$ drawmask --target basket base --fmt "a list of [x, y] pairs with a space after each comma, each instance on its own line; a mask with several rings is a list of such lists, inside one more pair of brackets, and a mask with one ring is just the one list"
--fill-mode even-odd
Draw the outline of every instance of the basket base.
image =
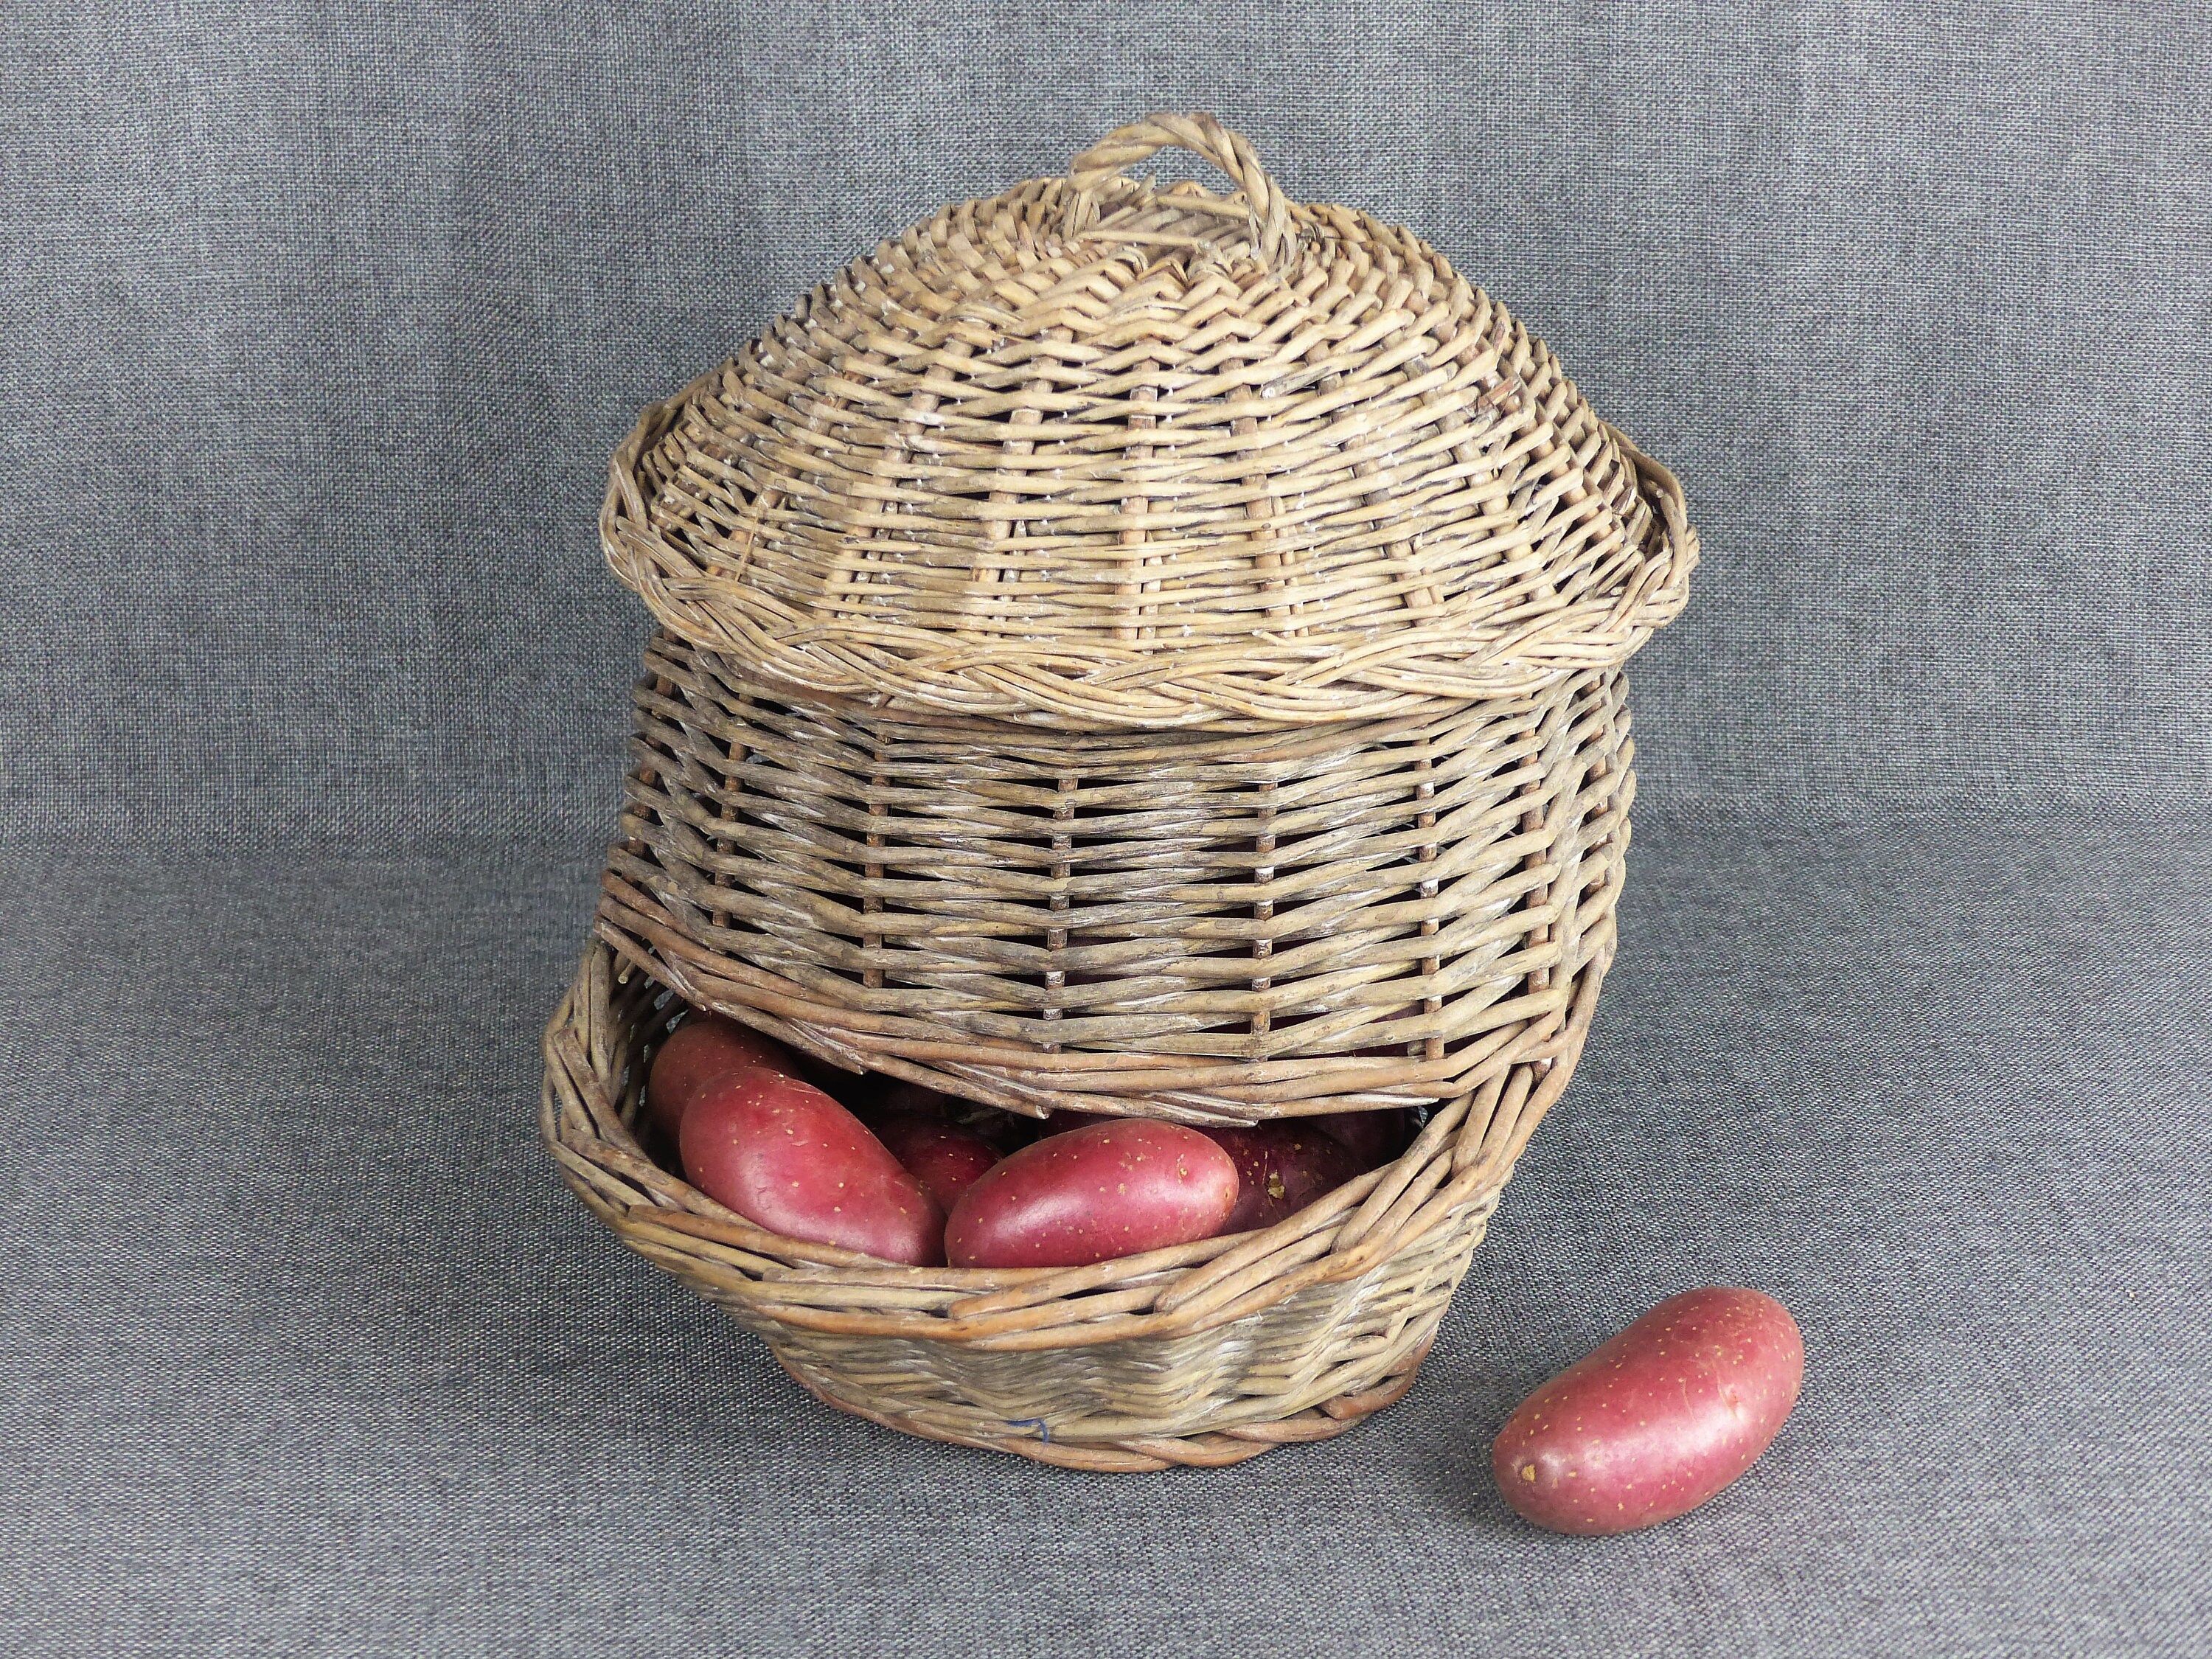
[[1319, 1442], [1343, 1433], [1408, 1394], [1434, 1342], [1434, 1330], [1376, 1385], [1359, 1393], [1343, 1395], [1282, 1419], [1190, 1436], [1150, 1436], [1095, 1442], [1054, 1441], [1042, 1421], [1008, 1425], [1018, 1431], [1001, 1436], [962, 1434], [912, 1416], [882, 1413], [843, 1393], [835, 1377], [804, 1366], [771, 1346], [780, 1364], [811, 1396], [831, 1407], [917, 1437], [1014, 1455], [1059, 1467], [1109, 1473], [1151, 1473], [1179, 1467], [1224, 1467], [1249, 1460], [1283, 1444]]

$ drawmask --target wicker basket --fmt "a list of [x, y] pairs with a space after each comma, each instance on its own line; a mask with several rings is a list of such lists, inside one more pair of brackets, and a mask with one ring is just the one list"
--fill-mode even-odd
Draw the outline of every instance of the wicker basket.
[[[912, 1432], [1099, 1469], [1222, 1462], [1340, 1431], [1407, 1387], [1526, 1138], [1572, 1073], [1612, 951], [1633, 785], [1621, 663], [1682, 605], [1697, 547], [1674, 480], [1589, 411], [1540, 345], [1409, 233], [1282, 197], [1243, 141], [1206, 118], [1159, 117], [1115, 134], [1057, 179], [951, 209], [827, 283], [739, 356], [648, 411], [615, 458], [602, 530], [610, 562], [661, 620], [640, 683], [627, 801], [589, 953], [547, 1036], [546, 1133], [573, 1185], [625, 1240], [760, 1331], [795, 1378], [829, 1402]], [[763, 1232], [653, 1164], [635, 1137], [639, 1078], [681, 1000], [719, 1009], [820, 1058], [1033, 1115], [1063, 1107], [1218, 1124], [1350, 1109], [1416, 1106], [1427, 1123], [1405, 1154], [1271, 1230], [1072, 1270], [906, 1269]], [[1206, 155], [1241, 188], [1230, 197], [1131, 184], [1118, 170], [1170, 143]]]

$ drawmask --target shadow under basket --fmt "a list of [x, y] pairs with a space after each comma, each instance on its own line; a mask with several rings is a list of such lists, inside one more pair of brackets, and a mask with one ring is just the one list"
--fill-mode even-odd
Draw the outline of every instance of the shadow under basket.
[[595, 939], [545, 1033], [543, 1134], [572, 1189], [621, 1239], [759, 1334], [789, 1374], [824, 1403], [908, 1433], [1088, 1470], [1133, 1471], [1236, 1463], [1277, 1445], [1333, 1437], [1407, 1392], [1522, 1147], [1577, 1062], [1614, 945], [1609, 913], [1577, 969], [1561, 1018], [1534, 1024], [1480, 1087], [1441, 1106], [1405, 1152], [1273, 1227], [1075, 1268], [1004, 1270], [908, 1267], [763, 1231], [657, 1165], [636, 1138], [643, 1082], [653, 1053], [685, 1006], [649, 972]]

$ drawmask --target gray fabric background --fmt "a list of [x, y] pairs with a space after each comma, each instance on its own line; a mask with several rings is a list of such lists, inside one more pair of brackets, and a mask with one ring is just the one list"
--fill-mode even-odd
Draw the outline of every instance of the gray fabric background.
[[[2212, 16], [2200, 5], [1474, 5], [759, 6], [213, 6], [9, 8], [0, 25], [0, 1648], [21, 1654], [2212, 1654]], [[1350, 1437], [1230, 1471], [1106, 1480], [910, 1442], [803, 1401], [748, 1337], [608, 1240], [558, 1186], [533, 1139], [536, 1033], [574, 962], [613, 803], [641, 609], [604, 574], [592, 531], [606, 454], [642, 404], [723, 356], [835, 264], [945, 201], [1052, 169], [1115, 121], [1155, 107], [1209, 107], [1253, 137], [1294, 196], [1346, 200], [1417, 227], [1550, 340], [1600, 408], [1682, 474], [1707, 550], [1692, 606], [1634, 673], [1644, 788], [1622, 952], [1581, 1078], [1532, 1146], [1415, 1395]], [[1797, 1309], [1813, 1358], [1804, 1403], [1754, 1474], [1696, 1516], [1629, 1540], [1564, 1540], [1521, 1528], [1486, 1491], [1486, 1442], [1522, 1391], [1661, 1295], [1713, 1280], [1759, 1284]]]

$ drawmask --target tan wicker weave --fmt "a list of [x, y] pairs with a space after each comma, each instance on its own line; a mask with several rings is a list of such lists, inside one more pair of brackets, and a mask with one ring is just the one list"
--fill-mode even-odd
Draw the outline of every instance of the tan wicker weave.
[[[1103, 726], [1373, 720], [1447, 701], [1524, 696], [1565, 672], [1619, 663], [1681, 608], [1696, 549], [1674, 483], [1595, 417], [1541, 344], [1419, 239], [1346, 209], [1289, 203], [1243, 142], [1206, 117], [1154, 116], [1077, 157], [1069, 174], [949, 209], [826, 283], [741, 355], [647, 412], [614, 458], [601, 531], [609, 562], [674, 633], [798, 688], [878, 700], [886, 710], [996, 716], [1088, 732]], [[1188, 185], [1162, 192], [1115, 175], [1168, 144], [1197, 151], [1242, 188], [1224, 199]]]
[[[1590, 412], [1540, 344], [1416, 237], [1347, 210], [1288, 201], [1242, 140], [1205, 117], [1158, 116], [1115, 133], [1054, 179], [948, 210], [825, 284], [741, 355], [647, 413], [614, 458], [601, 531], [609, 562], [661, 620], [640, 683], [622, 837], [609, 857], [592, 949], [547, 1034], [544, 1132], [570, 1182], [624, 1240], [759, 1330], [798, 1381], [827, 1401], [911, 1432], [1101, 1470], [1224, 1462], [1341, 1431], [1407, 1388], [1522, 1144], [1573, 1071], [1611, 955], [1633, 787], [1622, 662], [1683, 604], [1698, 548], [1674, 479]], [[1064, 1271], [902, 1268], [763, 1232], [653, 1164], [633, 1136], [640, 1078], [680, 998], [724, 1012], [817, 1056], [1031, 1115], [1062, 1108], [1215, 1123], [1413, 1104], [1431, 1116], [1407, 1152], [1267, 1231]], [[1118, 172], [1167, 144], [1194, 149], [1228, 173], [1236, 194], [1133, 184]]]
[[611, 854], [600, 910], [601, 937], [674, 988], [839, 1064], [891, 1073], [1018, 1111], [1133, 1112], [1199, 1123], [1449, 1100], [1500, 1073], [1533, 1031], [1558, 1028], [1575, 973], [1602, 946], [1621, 882], [1633, 782], [1621, 675], [1596, 670], [1569, 677], [1540, 696], [1431, 708], [1425, 715], [1280, 732], [1118, 732], [1071, 740], [1006, 723], [909, 720], [761, 696], [724, 659], [663, 635], [648, 652], [623, 840]]
[[1235, 1463], [1279, 1444], [1331, 1437], [1401, 1396], [1410, 1385], [1517, 1156], [1543, 1111], [1563, 1091], [1580, 1050], [1611, 944], [1607, 943], [1574, 979], [1571, 1001], [1540, 1059], [1521, 1060], [1437, 1115], [1406, 1154], [1270, 1229], [1073, 1269], [987, 1270], [902, 1267], [763, 1231], [654, 1165], [633, 1135], [645, 1062], [676, 1010], [662, 987], [594, 943], [546, 1033], [543, 1131], [570, 1186], [632, 1249], [675, 1273], [762, 1335], [794, 1378], [829, 1404], [911, 1433], [1097, 1471]]

